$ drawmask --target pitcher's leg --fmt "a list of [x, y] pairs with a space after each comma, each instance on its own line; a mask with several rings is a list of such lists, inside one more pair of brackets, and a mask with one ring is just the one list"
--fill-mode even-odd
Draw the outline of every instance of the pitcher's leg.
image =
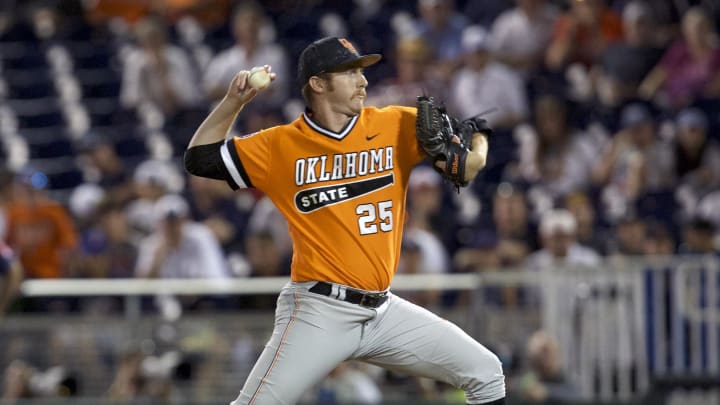
[[370, 330], [366, 329], [367, 334], [362, 343], [363, 349], [357, 358], [400, 372], [434, 379], [448, 383], [464, 390], [469, 404], [488, 404], [505, 397], [505, 386], [502, 366], [497, 356], [452, 323], [439, 317], [427, 310], [396, 296], [392, 296], [388, 302], [385, 311], [379, 314], [377, 319], [370, 322]]
[[[325, 302], [315, 302], [303, 296], [302, 292], [283, 292], [280, 297], [273, 334], [249, 375], [239, 396], [231, 405], [291, 405], [296, 403], [306, 390], [326, 376], [337, 364], [346, 359], [357, 346], [359, 339], [359, 330], [355, 339], [352, 335], [339, 336], [327, 326], [334, 321], [332, 308], [319, 308], [329, 305]], [[321, 318], [318, 313], [327, 312], [327, 319]]]

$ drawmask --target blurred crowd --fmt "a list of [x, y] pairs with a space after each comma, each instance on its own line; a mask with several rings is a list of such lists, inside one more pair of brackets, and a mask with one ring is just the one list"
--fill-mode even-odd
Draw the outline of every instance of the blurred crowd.
[[[292, 247], [283, 218], [268, 199], [255, 190], [233, 191], [223, 182], [186, 176], [180, 163], [184, 149], [198, 124], [224, 92], [236, 71], [269, 63], [279, 78], [243, 111], [232, 134], [246, 134], [297, 118], [304, 108], [295, 72], [297, 57], [305, 45], [322, 36], [346, 36], [364, 53], [383, 53], [382, 63], [366, 70], [369, 106], [414, 105], [416, 96], [426, 93], [444, 101], [450, 113], [462, 119], [481, 114], [493, 125], [488, 165], [471, 186], [457, 193], [428, 165], [417, 167], [411, 176], [408, 193], [409, 211], [399, 272], [406, 273], [455, 273], [517, 268], [532, 271], [564, 264], [598, 266], [605, 257], [717, 253], [720, 249], [720, 37], [714, 23], [720, 18], [720, 2], [647, 0], [478, 0], [232, 1], [0, 0], [0, 154], [4, 162], [0, 180], [0, 313], [12, 303], [21, 271], [25, 278], [226, 278], [288, 275]], [[272, 308], [273, 300], [222, 297], [214, 300], [190, 298], [179, 303], [184, 309]], [[72, 300], [16, 300], [14, 311], [82, 311]], [[543, 401], [555, 390], [538, 382], [546, 372], [566, 392], [551, 366], [523, 379], [528, 396]], [[437, 293], [408, 294], [412, 300], [431, 307], [452, 306], [458, 297]], [[522, 306], [527, 296], [506, 288], [492, 298], [498, 306]], [[554, 352], [550, 336], [540, 335], [529, 343], [539, 362]], [[103, 311], [119, 310], [114, 300], [97, 303]]]

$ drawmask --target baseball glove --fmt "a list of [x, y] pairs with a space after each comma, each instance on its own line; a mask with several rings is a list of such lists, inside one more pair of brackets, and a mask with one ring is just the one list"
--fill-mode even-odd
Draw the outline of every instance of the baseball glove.
[[443, 177], [457, 187], [465, 187], [468, 183], [465, 179], [465, 169], [468, 153], [472, 148], [472, 138], [475, 133], [481, 132], [489, 136], [492, 132], [484, 119], [475, 117], [461, 121], [449, 115], [442, 104], [437, 104], [433, 97], [419, 96], [417, 102], [416, 135], [419, 143], [425, 152], [429, 155], [433, 162], [446, 161], [446, 168], [441, 173]]

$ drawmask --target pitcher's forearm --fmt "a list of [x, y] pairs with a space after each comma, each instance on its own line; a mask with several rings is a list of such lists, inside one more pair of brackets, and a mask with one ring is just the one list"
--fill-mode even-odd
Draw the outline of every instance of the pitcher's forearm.
[[242, 109], [244, 105], [232, 99], [225, 97], [220, 102], [206, 118], [198, 128], [195, 133], [190, 142], [188, 148], [195, 146], [210, 144], [224, 140], [230, 131], [236, 119], [238, 114]]
[[476, 133], [473, 138], [473, 147], [467, 157], [465, 173], [465, 181], [472, 181], [480, 170], [485, 167], [487, 161], [488, 145], [487, 137], [481, 133]]

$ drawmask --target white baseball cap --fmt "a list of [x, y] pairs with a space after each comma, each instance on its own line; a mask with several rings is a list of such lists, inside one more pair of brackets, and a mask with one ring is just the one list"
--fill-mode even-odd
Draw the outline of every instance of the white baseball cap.
[[158, 220], [170, 217], [183, 218], [187, 217], [189, 213], [189, 206], [184, 198], [176, 194], [167, 194], [156, 201], [154, 210], [156, 219]]
[[546, 236], [550, 236], [559, 232], [566, 234], [575, 234], [577, 227], [577, 223], [575, 218], [570, 211], [563, 209], [554, 209], [546, 212], [542, 217], [539, 229], [541, 235]]
[[481, 50], [490, 50], [490, 39], [486, 29], [479, 25], [472, 25], [463, 30], [461, 41], [462, 50], [467, 53], [474, 52]]
[[433, 169], [429, 167], [425, 166], [421, 166], [416, 168], [412, 171], [409, 179], [408, 186], [411, 189], [415, 189], [423, 186], [428, 187], [436, 187], [441, 185], [442, 181], [442, 176]]

